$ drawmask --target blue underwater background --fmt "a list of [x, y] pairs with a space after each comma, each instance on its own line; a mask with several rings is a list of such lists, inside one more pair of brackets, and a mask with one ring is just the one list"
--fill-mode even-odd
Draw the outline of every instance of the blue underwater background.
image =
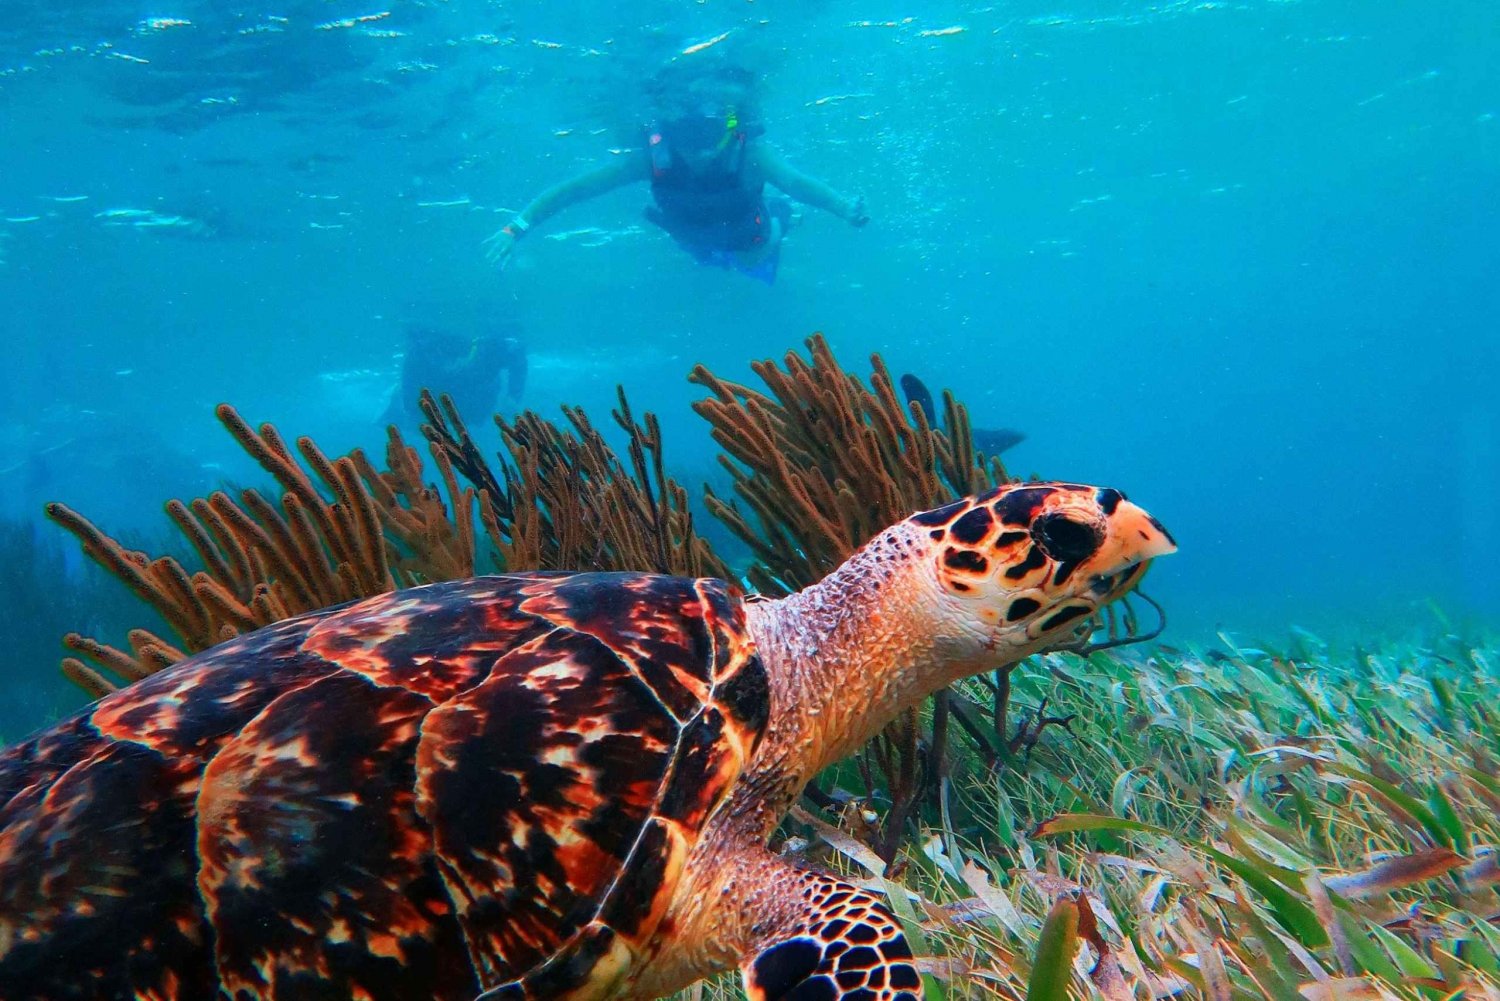
[[[1492, 0], [903, 3], [869, 0], [542, 3], [271, 0], [6, 4], [0, 27], [0, 513], [11, 558], [0, 567], [2, 734], [10, 738], [83, 699], [56, 675], [59, 628], [88, 628], [94, 610], [74, 600], [97, 575], [40, 512], [43, 501], [61, 500], [138, 545], [168, 536], [162, 501], [263, 478], [212, 417], [220, 400], [334, 452], [383, 444], [381, 417], [400, 375], [403, 323], [518, 323], [532, 360], [524, 404], [549, 415], [574, 402], [604, 422], [618, 382], [663, 421], [669, 466], [686, 485], [723, 481], [685, 376], [695, 361], [749, 382], [749, 360], [780, 355], [820, 329], [849, 368], [864, 373], [870, 351], [968, 402], [975, 425], [1017, 427], [1029, 437], [1005, 456], [1013, 473], [1120, 486], [1170, 526], [1182, 551], [1154, 569], [1149, 589], [1169, 610], [1168, 642], [1211, 640], [1217, 630], [1278, 642], [1298, 627], [1351, 644], [1433, 629], [1485, 630], [1500, 624], [1500, 68], [1500, 11]], [[574, 208], [528, 236], [503, 274], [485, 262], [480, 242], [539, 190], [640, 140], [643, 81], [665, 60], [706, 41], [763, 74], [766, 134], [797, 166], [865, 199], [873, 221], [859, 231], [812, 209], [787, 241], [774, 286], [697, 264], [642, 218], [644, 185]]]

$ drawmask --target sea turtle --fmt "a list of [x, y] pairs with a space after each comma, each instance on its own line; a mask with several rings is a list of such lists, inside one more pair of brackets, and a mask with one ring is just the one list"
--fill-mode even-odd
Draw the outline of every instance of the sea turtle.
[[727, 582], [623, 573], [515, 573], [416, 587], [284, 621], [227, 642], [110, 696], [0, 754], [0, 996], [8, 1001], [262, 999], [506, 1001], [659, 997], [717, 971], [739, 967], [753, 1001], [918, 1001], [921, 984], [898, 922], [874, 894], [770, 854], [765, 841], [811, 777], [941, 685], [1073, 638], [1095, 609], [1132, 589], [1150, 559], [1175, 549], [1162, 526], [1115, 490], [1051, 483], [1009, 486], [912, 516], [880, 534], [821, 583], [780, 600], [746, 600]]

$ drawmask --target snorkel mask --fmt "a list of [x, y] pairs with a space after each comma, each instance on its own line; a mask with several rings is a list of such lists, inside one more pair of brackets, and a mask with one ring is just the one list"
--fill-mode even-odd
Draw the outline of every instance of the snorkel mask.
[[737, 109], [731, 107], [722, 112], [713, 112], [679, 117], [663, 123], [652, 131], [653, 135], [662, 135], [681, 152], [721, 153], [737, 140], [741, 131], [741, 124]]

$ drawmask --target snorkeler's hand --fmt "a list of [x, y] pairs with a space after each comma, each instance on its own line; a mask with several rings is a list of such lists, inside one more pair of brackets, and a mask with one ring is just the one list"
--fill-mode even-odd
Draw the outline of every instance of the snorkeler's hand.
[[849, 203], [843, 217], [852, 225], [858, 228], [866, 225], [870, 220], [863, 196], [855, 196]]
[[485, 252], [487, 261], [492, 265], [503, 270], [509, 263], [520, 236], [520, 231], [508, 224], [493, 234], [484, 241]]

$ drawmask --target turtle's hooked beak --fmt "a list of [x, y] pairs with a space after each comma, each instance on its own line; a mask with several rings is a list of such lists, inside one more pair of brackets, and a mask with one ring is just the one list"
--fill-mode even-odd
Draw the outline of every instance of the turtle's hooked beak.
[[1177, 551], [1176, 543], [1164, 527], [1152, 516], [1136, 504], [1122, 499], [1109, 516], [1108, 534], [1096, 557], [1100, 559], [1115, 558], [1123, 565], [1144, 562], [1161, 555], [1167, 555]]
[[1106, 534], [1090, 561], [1090, 591], [1101, 605], [1126, 593], [1138, 583], [1151, 559], [1176, 552], [1177, 546], [1170, 534], [1154, 517], [1137, 505], [1121, 498], [1106, 515]]

